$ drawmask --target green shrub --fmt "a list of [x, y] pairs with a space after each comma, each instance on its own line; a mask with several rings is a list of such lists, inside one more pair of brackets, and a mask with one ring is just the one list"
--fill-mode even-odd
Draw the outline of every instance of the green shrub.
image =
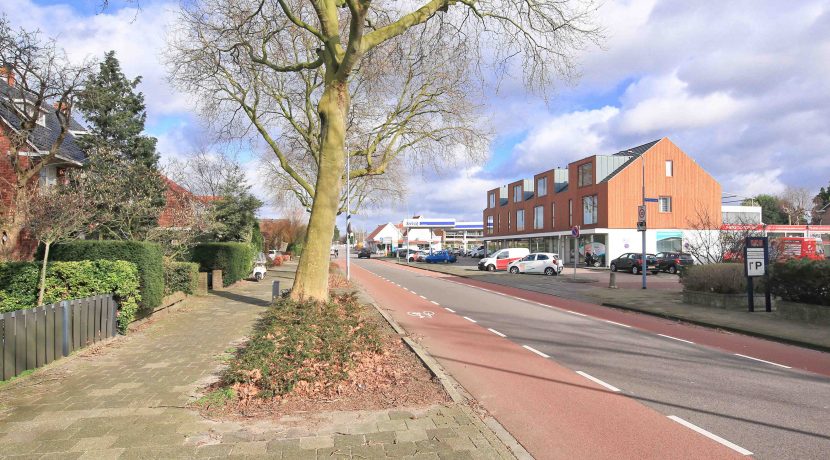
[[227, 286], [247, 277], [251, 274], [254, 260], [254, 255], [250, 244], [234, 242], [218, 242], [197, 245], [192, 250], [192, 261], [198, 264], [200, 271], [222, 270], [223, 278], [223, 285]]
[[830, 306], [830, 260], [821, 260], [817, 261], [805, 259], [794, 259], [785, 261], [774, 263], [770, 275], [770, 287], [771, 293], [785, 300], [821, 305]]
[[195, 263], [165, 260], [164, 265], [165, 295], [169, 295], [178, 292], [182, 292], [186, 294], [194, 294], [198, 288], [199, 265]]
[[743, 265], [737, 264], [724, 263], [722, 264], [707, 264], [690, 266], [681, 272], [681, 282], [685, 290], [694, 291], [710, 292], [728, 294], [745, 293], [747, 288]]
[[252, 337], [246, 345], [230, 362], [224, 377], [224, 384], [229, 385], [239, 384], [256, 386], [260, 397], [280, 396], [291, 392], [298, 383], [303, 381], [311, 385], [329, 386], [346, 379], [355, 356], [364, 351], [381, 352], [380, 333], [376, 323], [366, 320], [362, 314], [362, 307], [353, 294], [337, 296], [331, 302], [297, 301], [282, 297], [266, 311], [256, 326]]
[[149, 315], [154, 309], [160, 305], [164, 292], [163, 252], [159, 244], [135, 241], [83, 240], [77, 240], [72, 242], [57, 244], [50, 249], [50, 260], [59, 261], [108, 260], [120, 260], [132, 262], [137, 266], [140, 275], [141, 315]]
[[[123, 261], [97, 260], [96, 261], [50, 262], [47, 267], [44, 300], [45, 304], [54, 303], [60, 301], [87, 297], [99, 294], [112, 293], [119, 306], [118, 322], [120, 331], [124, 333], [128, 324], [134, 320], [141, 300], [139, 271], [135, 263]], [[0, 263], [0, 313], [36, 307], [40, 269], [40, 263]]]

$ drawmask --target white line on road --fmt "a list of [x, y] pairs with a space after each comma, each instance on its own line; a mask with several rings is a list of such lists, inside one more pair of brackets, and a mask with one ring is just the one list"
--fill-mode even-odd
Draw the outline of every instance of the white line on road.
[[440, 304], [434, 301], [429, 301], [432, 303], [436, 305], [439, 305], [440, 307]]
[[463, 316], [463, 318], [471, 322], [476, 323], [477, 323], [477, 321], [470, 318], [466, 316]]
[[446, 308], [444, 309], [452, 313], [454, 313], [456, 312], [452, 309], [447, 307], [443, 307]]
[[624, 324], [608, 320], [604, 320], [605, 322], [628, 328], [631, 328], [631, 326]]
[[576, 371], [576, 373], [602, 386], [614, 392], [620, 392], [620, 389], [609, 384], [586, 373], [582, 371]]
[[660, 336], [670, 339], [683, 342], [690, 344], [694, 344], [694, 342], [687, 340], [671, 336], [663, 334], [657, 334]]
[[572, 314], [584, 317], [585, 317], [589, 316], [581, 313], [580, 313], [569, 310], [566, 310], [566, 312]]
[[734, 354], [737, 356], [745, 358], [752, 360], [761, 362], [788, 369], [792, 369], [790, 368], [792, 367], [784, 365], [764, 360], [740, 354]]
[[753, 455], [753, 453], [748, 450], [697, 426], [681, 418], [673, 415], [669, 415], [668, 418], [709, 438], [717, 442], [746, 456]]
[[417, 293], [413, 290], [409, 292], [413, 293], [411, 294], [417, 295]]
[[427, 300], [427, 298], [425, 296], [421, 295], [418, 296], [425, 300]]
[[490, 328], [488, 328], [488, 332], [489, 331], [503, 338], [507, 337], [506, 336], [505, 334], [501, 333], [498, 331], [494, 329]]
[[522, 346], [522, 347], [544, 358], [550, 358], [550, 356], [540, 351], [535, 349], [532, 347], [525, 345]]

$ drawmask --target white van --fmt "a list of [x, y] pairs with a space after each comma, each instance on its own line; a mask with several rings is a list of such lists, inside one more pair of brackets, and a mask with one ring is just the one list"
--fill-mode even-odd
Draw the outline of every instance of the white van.
[[531, 252], [526, 248], [507, 248], [497, 251], [488, 257], [481, 260], [478, 265], [478, 269], [491, 271], [502, 270], [507, 270], [509, 264], [526, 256]]

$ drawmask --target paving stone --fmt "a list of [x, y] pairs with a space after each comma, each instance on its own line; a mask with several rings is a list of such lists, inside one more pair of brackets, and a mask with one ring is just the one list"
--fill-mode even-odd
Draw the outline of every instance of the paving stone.
[[369, 445], [380, 444], [392, 444], [395, 440], [395, 431], [384, 431], [382, 432], [371, 433], [365, 435], [367, 444]]
[[395, 458], [402, 457], [409, 455], [414, 455], [417, 451], [417, 445], [413, 442], [395, 442], [397, 443], [386, 445], [384, 446], [387, 456]]
[[372, 460], [383, 459], [387, 458], [383, 445], [366, 445], [353, 447], [351, 449], [352, 458], [357, 459], [365, 459]]
[[333, 437], [329, 436], [318, 436], [314, 437], [310, 437], [302, 438], [299, 441], [299, 449], [320, 449], [325, 448], [334, 447], [334, 441]]
[[377, 423], [378, 431], [401, 431], [407, 429], [406, 421], [402, 419], [394, 419], [396, 420], [382, 421]]
[[395, 437], [397, 442], [410, 442], [427, 440], [427, 435], [424, 429], [417, 428], [403, 431], [395, 431]]
[[389, 416], [391, 420], [403, 420], [410, 419], [414, 418], [414, 416], [411, 412], [405, 411], [390, 411]]
[[473, 443], [467, 436], [462, 437], [450, 438], [444, 441], [448, 445], [455, 451], [464, 450], [474, 450], [477, 448]]
[[348, 446], [348, 447], [366, 445], [366, 439], [364, 435], [334, 435], [333, 438], [335, 447], [339, 447]]

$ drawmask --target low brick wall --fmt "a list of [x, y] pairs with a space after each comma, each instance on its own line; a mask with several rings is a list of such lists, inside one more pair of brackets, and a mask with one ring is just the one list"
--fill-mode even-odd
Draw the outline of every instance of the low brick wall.
[[[748, 299], [746, 293], [736, 294], [727, 294], [684, 290], [682, 293], [683, 303], [701, 305], [731, 310], [748, 311]], [[756, 310], [760, 307], [763, 310], [765, 303], [765, 299], [763, 295], [760, 296], [756, 294], [754, 302]], [[776, 300], [772, 298], [772, 306], [774, 310], [776, 305]]]
[[781, 300], [776, 301], [776, 307], [775, 311], [776, 315], [782, 318], [789, 319], [821, 323], [830, 325], [830, 306], [814, 305]]

